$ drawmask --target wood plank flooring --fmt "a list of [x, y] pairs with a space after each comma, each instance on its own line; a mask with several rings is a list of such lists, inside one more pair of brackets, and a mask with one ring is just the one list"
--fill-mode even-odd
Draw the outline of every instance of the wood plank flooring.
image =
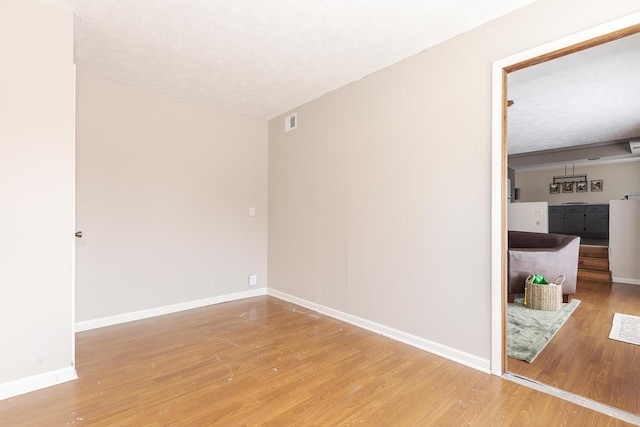
[[447, 426], [475, 425], [480, 426], [617, 426], [626, 424], [618, 420], [497, 377], [489, 375], [272, 297], [258, 297], [84, 332], [77, 334], [77, 380], [9, 399], [0, 402], [0, 425], [5, 426], [234, 426], [257, 425], [277, 426], [304, 425]]
[[580, 305], [532, 364], [509, 358], [507, 362], [507, 370], [569, 392], [580, 395], [640, 416], [640, 346], [616, 341], [608, 339], [614, 312], [640, 316], [640, 286], [614, 283], [610, 285], [594, 282], [579, 280], [575, 297], [581, 301]]

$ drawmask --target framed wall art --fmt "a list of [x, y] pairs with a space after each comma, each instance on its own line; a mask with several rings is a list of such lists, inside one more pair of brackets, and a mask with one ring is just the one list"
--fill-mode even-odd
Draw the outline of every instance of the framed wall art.
[[576, 185], [576, 191], [577, 193], [582, 192], [587, 192], [588, 188], [587, 187], [587, 183], [586, 181], [584, 182], [577, 182]]
[[601, 179], [597, 180], [591, 180], [591, 185], [590, 190], [591, 192], [602, 191], [603, 189], [603, 180]]
[[570, 193], [574, 191], [573, 188], [574, 187], [573, 182], [564, 182], [562, 185], [562, 192], [565, 193]]
[[556, 194], [560, 193], [560, 184], [556, 183], [553, 183], [549, 184], [549, 193], [552, 194]]

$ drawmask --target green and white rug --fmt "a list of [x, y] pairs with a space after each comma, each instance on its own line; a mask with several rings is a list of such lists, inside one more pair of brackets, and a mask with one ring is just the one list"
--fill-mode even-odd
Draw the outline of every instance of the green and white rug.
[[561, 310], [551, 311], [535, 310], [524, 306], [521, 299], [517, 298], [515, 302], [507, 304], [507, 356], [532, 363], [581, 302], [573, 298], [570, 303], [563, 303]]

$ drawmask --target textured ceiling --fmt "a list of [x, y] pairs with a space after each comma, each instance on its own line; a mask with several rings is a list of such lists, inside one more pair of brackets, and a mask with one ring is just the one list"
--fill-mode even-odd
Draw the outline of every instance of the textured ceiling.
[[232, 111], [269, 119], [438, 43], [530, 3], [535, 0], [330, 0], [321, 1], [285, 0], [181, 0], [48, 0], [56, 4], [65, 3], [76, 10], [76, 62], [78, 70], [92, 72], [112, 80], [154, 90]]
[[508, 98], [514, 101], [514, 105], [508, 108], [508, 139], [509, 155], [566, 148], [581, 145], [622, 141], [640, 137], [640, 35], [634, 35], [508, 74]]

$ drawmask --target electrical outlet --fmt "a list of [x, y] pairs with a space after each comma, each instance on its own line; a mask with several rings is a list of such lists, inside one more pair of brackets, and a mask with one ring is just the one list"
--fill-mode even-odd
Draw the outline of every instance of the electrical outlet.
[[249, 275], [249, 286], [252, 287], [257, 285], [257, 275], [255, 274], [251, 274], [253, 275]]
[[536, 211], [534, 212], [535, 216], [542, 216], [542, 211], [543, 213], [542, 209], [538, 209], [540, 208], [534, 210]]

